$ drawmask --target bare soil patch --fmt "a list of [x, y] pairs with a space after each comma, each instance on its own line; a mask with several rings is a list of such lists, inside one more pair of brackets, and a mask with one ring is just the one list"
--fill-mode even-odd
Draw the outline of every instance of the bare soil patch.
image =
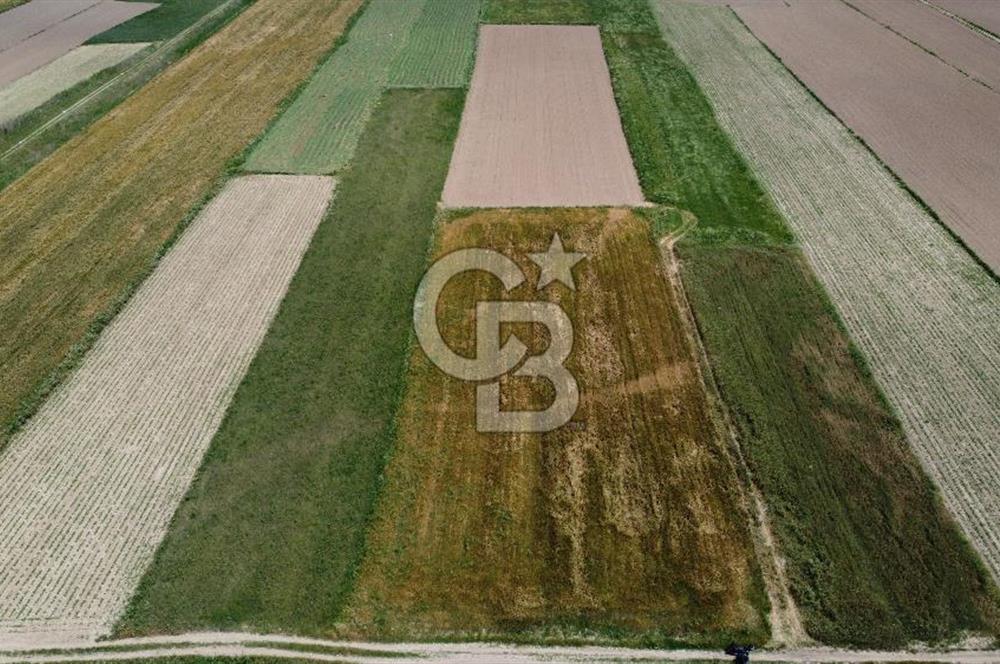
[[948, 11], [963, 19], [1000, 37], [1000, 3], [989, 0], [932, 0], [932, 4]]
[[586, 26], [500, 26], [482, 25], [472, 84], [443, 196], [447, 207], [519, 207], [542, 206], [642, 205], [643, 197], [622, 129], [597, 28]]
[[141, 2], [121, 2], [114, 0], [106, 0], [51, 26], [0, 53], [0, 86], [6, 85], [66, 54], [92, 37], [129, 19], [156, 8], [158, 4]]
[[842, 3], [794, 2], [790, 7], [779, 4], [741, 6], [735, 9], [749, 27], [843, 122], [856, 132], [941, 218], [995, 272], [1000, 271], [1000, 186], [1000, 161], [995, 156], [1000, 153], [1000, 96], [969, 79], [947, 64]]
[[333, 191], [333, 180], [321, 177], [249, 176], [233, 181], [202, 213], [99, 340], [77, 372], [56, 392], [22, 433], [11, 440], [0, 461], [0, 632], [58, 633], [65, 630], [95, 637], [108, 630], [121, 612], [154, 553], [276, 311]]

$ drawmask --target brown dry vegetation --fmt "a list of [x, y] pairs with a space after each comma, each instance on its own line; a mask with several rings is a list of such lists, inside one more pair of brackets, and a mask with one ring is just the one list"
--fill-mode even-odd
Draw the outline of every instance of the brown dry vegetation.
[[[504, 296], [516, 300], [542, 298], [560, 302], [575, 324], [575, 346], [567, 364], [580, 383], [581, 405], [571, 424], [548, 434], [487, 434], [475, 432], [475, 385], [445, 376], [417, 348], [412, 355], [408, 386], [398, 423], [398, 438], [359, 581], [348, 615], [354, 629], [379, 635], [420, 637], [477, 633], [569, 635], [587, 632], [659, 641], [676, 638], [712, 643], [733, 635], [766, 638], [766, 604], [732, 468], [708, 409], [696, 364], [646, 222], [628, 211], [586, 209], [550, 211], [484, 211], [446, 223], [439, 232], [435, 255], [470, 246], [494, 248], [516, 259], [528, 281]], [[501, 296], [499, 283], [479, 272], [454, 277], [441, 298], [438, 313], [442, 331], [458, 352], [473, 356], [473, 302]], [[558, 283], [535, 294], [538, 271], [525, 254], [543, 250], [557, 229], [569, 249], [590, 254], [575, 270], [577, 294]], [[541, 381], [518, 379], [503, 382], [504, 410], [540, 409], [549, 405], [551, 388]], [[545, 329], [519, 324], [510, 327], [537, 353], [547, 344]]]
[[32, 395], [87, 334], [148, 271], [161, 248], [173, 236], [191, 211], [213, 191], [228, 162], [263, 130], [283, 99], [303, 80], [340, 33], [362, 0], [260, 0], [232, 23], [85, 132], [0, 193], [0, 349], [0, 426], [12, 423], [21, 404]]

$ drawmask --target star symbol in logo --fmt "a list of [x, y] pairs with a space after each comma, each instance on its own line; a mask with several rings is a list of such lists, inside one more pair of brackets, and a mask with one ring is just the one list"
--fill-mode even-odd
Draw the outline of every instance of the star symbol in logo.
[[554, 281], [559, 281], [571, 289], [575, 291], [575, 284], [572, 274], [572, 270], [575, 265], [587, 257], [585, 253], [566, 252], [559, 234], [555, 233], [552, 238], [549, 248], [545, 253], [530, 253], [529, 257], [542, 271], [537, 285], [537, 289], [542, 289]]

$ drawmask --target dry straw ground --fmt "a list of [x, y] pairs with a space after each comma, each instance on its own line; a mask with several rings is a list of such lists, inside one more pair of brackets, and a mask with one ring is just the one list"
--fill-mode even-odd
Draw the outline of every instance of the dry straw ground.
[[199, 216], [93, 348], [81, 366], [0, 456], [0, 632], [94, 637], [106, 632], [118, 617], [152, 557], [276, 311], [332, 193], [333, 183], [328, 177], [252, 176], [234, 180]]
[[689, 65], [713, 103], [719, 121], [731, 134], [802, 241], [804, 250], [904, 426], [907, 438], [940, 488], [946, 503], [995, 576], [1000, 576], [1000, 499], [995, 488], [1000, 472], [1000, 338], [1000, 285], [961, 248], [894, 180], [891, 174], [774, 59], [728, 10], [661, 2], [664, 34]]
[[263, 130], [281, 102], [306, 77], [360, 4], [360, 0], [261, 0], [159, 77], [0, 193], [0, 300], [0, 421], [5, 427], [94, 325], [147, 273], [158, 252], [192, 210], [210, 194], [231, 160]]
[[[475, 385], [446, 376], [418, 348], [412, 355], [408, 387], [398, 424], [398, 437], [349, 617], [360, 631], [402, 638], [473, 634], [540, 635], [554, 631], [566, 638], [583, 631], [627, 639], [687, 638], [712, 643], [733, 634], [760, 640], [767, 637], [763, 591], [744, 512], [737, 497], [738, 481], [709, 409], [694, 356], [686, 338], [674, 297], [646, 222], [625, 210], [580, 209], [546, 212], [484, 211], [450, 221], [440, 227], [435, 256], [464, 247], [490, 247], [513, 257], [527, 273], [527, 283], [503, 296], [494, 279], [471, 272], [451, 280], [437, 310], [445, 338], [461, 353], [474, 356], [472, 325], [474, 302], [486, 299], [541, 299], [559, 302], [574, 320], [574, 349], [567, 364], [580, 383], [581, 405], [572, 423], [548, 434], [488, 434], [475, 431]], [[557, 230], [571, 249], [589, 254], [575, 270], [576, 293], [557, 283], [536, 294], [537, 269], [526, 257], [527, 252], [543, 251]], [[549, 405], [551, 388], [542, 381], [502, 380], [504, 410], [540, 409]], [[510, 326], [538, 354], [549, 339], [544, 328], [518, 324]]]
[[1000, 151], [1000, 95], [965, 76], [947, 64], [842, 3], [795, 1], [789, 7], [781, 3], [742, 5], [735, 10], [749, 27], [846, 125], [858, 134], [941, 218], [995, 272], [1000, 274], [1000, 186], [1000, 161], [995, 157]]

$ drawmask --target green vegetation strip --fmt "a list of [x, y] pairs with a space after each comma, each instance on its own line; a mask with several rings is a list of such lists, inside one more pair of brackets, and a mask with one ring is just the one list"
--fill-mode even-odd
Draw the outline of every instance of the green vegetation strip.
[[[935, 491], [900, 433], [899, 424], [848, 341], [823, 292], [796, 250], [786, 246], [795, 240], [780, 214], [715, 118], [712, 107], [681, 60], [662, 39], [647, 4], [641, 0], [558, 0], [490, 0], [484, 14], [489, 22], [594, 23], [600, 26], [625, 131], [647, 199], [694, 213], [699, 223], [681, 246], [682, 274], [727, 405], [735, 415], [742, 444], [770, 507], [780, 545], [788, 558], [792, 589], [812, 635], [829, 642], [890, 647], [915, 639], [935, 640], [958, 636], [962, 629], [995, 626], [996, 606], [984, 574], [949, 518], [940, 507]], [[652, 211], [654, 230], [676, 227], [668, 207]]]
[[194, 24], [204, 16], [226, 2], [226, 0], [156, 0], [160, 6], [152, 11], [141, 15], [123, 23], [90, 39], [87, 44], [147, 42], [166, 40]]
[[785, 556], [793, 589], [811, 635], [824, 642], [871, 646], [901, 646], [912, 640], [942, 640], [966, 629], [985, 629], [984, 611], [991, 611], [989, 580], [951, 521], [903, 436], [901, 428], [858, 359], [821, 288], [798, 250], [781, 248], [726, 248], [681, 244], [684, 282], [717, 380], [757, 483], [763, 491]]
[[[365, 529], [373, 509], [386, 454], [394, 438], [393, 417], [402, 393], [408, 350], [412, 298], [424, 268], [436, 210], [462, 108], [463, 92], [394, 90], [385, 96], [359, 144], [359, 158], [345, 174], [326, 219], [321, 223], [277, 316], [234, 400], [201, 470], [118, 631], [127, 635], [205, 627], [319, 633], [335, 624], [361, 558]], [[392, 196], [386, 196], [386, 183], [392, 183]]]
[[249, 156], [244, 167], [249, 172], [335, 174], [347, 166], [355, 152], [359, 138], [378, 100], [387, 87], [465, 87], [469, 79], [480, 6], [479, 0], [372, 0], [348, 35], [347, 41], [316, 73], [310, 82]]
[[268, 132], [247, 159], [245, 170], [255, 172], [333, 174], [347, 165], [354, 153], [360, 136], [386, 84], [389, 68], [407, 40], [409, 32], [420, 15], [424, 0], [372, 0], [347, 35], [347, 40], [317, 71], [298, 97]]
[[465, 87], [469, 80], [475, 46], [481, 4], [480, 0], [426, 0], [422, 14], [414, 26], [407, 43], [394, 62], [389, 77], [389, 85], [395, 87]]

